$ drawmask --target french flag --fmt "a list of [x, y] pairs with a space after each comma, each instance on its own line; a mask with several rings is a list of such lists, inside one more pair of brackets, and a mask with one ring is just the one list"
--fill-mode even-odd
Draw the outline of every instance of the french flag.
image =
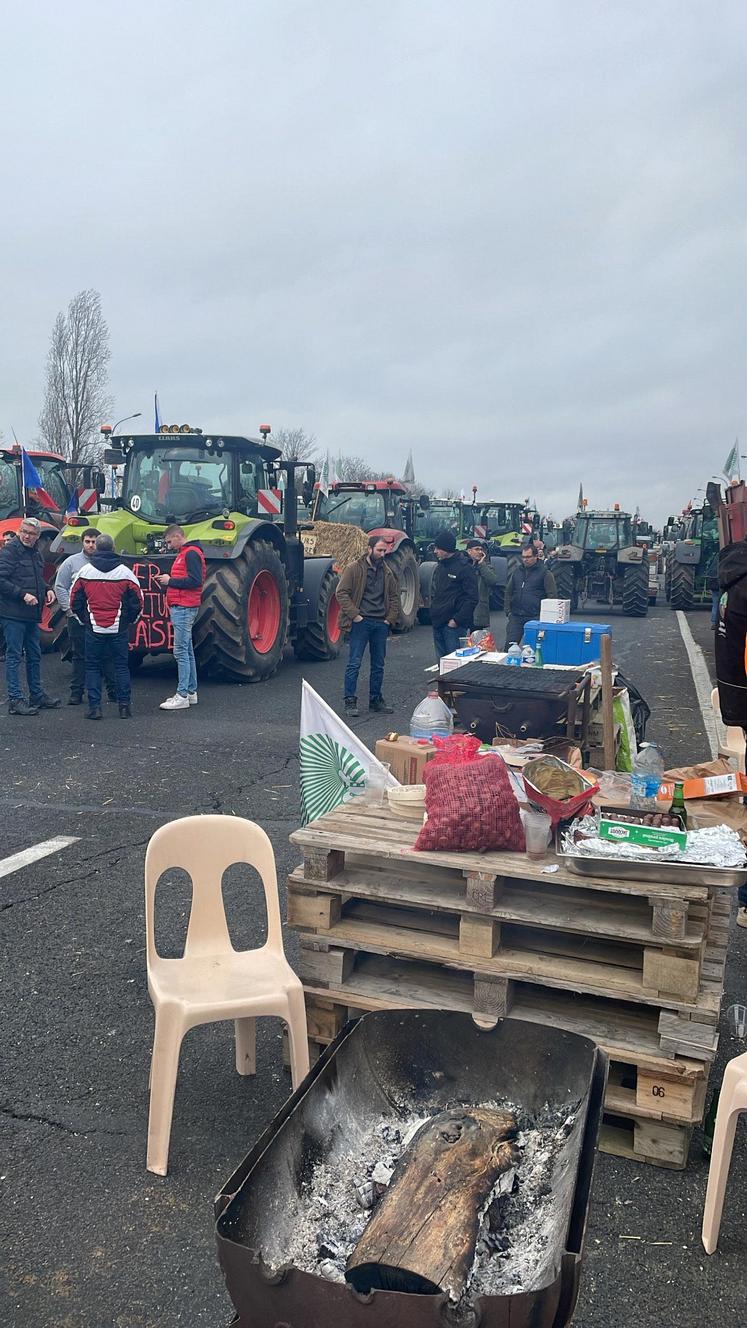
[[23, 486], [26, 494], [30, 496], [43, 507], [49, 510], [57, 512], [58, 508], [56, 503], [45, 489], [39, 474], [26, 450], [22, 447]]

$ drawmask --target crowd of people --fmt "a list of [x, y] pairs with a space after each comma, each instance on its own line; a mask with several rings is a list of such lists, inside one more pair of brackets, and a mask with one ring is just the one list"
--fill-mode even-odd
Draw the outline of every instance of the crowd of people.
[[[341, 628], [349, 633], [349, 652], [344, 681], [344, 709], [347, 716], [358, 717], [357, 681], [367, 647], [370, 655], [369, 710], [381, 713], [393, 713], [382, 696], [387, 639], [398, 620], [400, 608], [398, 579], [385, 561], [389, 546], [381, 536], [370, 535], [367, 552], [344, 570], [337, 587]], [[491, 562], [487, 541], [468, 539], [465, 550], [459, 550], [454, 532], [445, 528], [433, 542], [437, 564], [431, 581], [430, 616], [437, 661], [458, 649], [461, 639], [477, 628], [490, 629], [490, 596], [499, 578]], [[556, 597], [555, 577], [545, 562], [543, 545], [537, 536], [529, 537], [509, 569], [503, 598], [507, 624], [505, 650], [514, 642], [521, 645], [527, 621], [539, 618], [541, 599]]]
[[[46, 583], [43, 559], [37, 546], [42, 527], [37, 518], [24, 518], [16, 534], [6, 532], [0, 552], [0, 616], [3, 628], [9, 715], [28, 717], [61, 706], [61, 698], [50, 696], [43, 688], [41, 674], [41, 623], [43, 610], [56, 602], [66, 616], [71, 656], [71, 681], [68, 705], [82, 705], [85, 691], [88, 704], [86, 719], [102, 720], [102, 686], [118, 705], [120, 719], [132, 717], [129, 657], [130, 633], [144, 611], [143, 593], [135, 573], [117, 556], [112, 538], [89, 527], [82, 531], [81, 551], [66, 558], [58, 568], [53, 586]], [[164, 533], [167, 546], [175, 556], [171, 571], [157, 577], [164, 591], [173, 629], [178, 678], [176, 693], [161, 704], [163, 711], [183, 710], [197, 703], [197, 676], [192, 635], [205, 577], [205, 558], [198, 546], [187, 540], [180, 526], [174, 524]], [[24, 696], [21, 673], [24, 659], [28, 697]]]

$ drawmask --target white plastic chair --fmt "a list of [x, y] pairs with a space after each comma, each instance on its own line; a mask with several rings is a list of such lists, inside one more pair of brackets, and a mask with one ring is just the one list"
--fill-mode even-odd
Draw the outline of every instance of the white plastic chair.
[[719, 755], [728, 758], [734, 758], [738, 761], [739, 769], [744, 770], [746, 743], [743, 729], [736, 726], [724, 726], [721, 715], [718, 688], [713, 688], [711, 695], [711, 702], [714, 715], [717, 721], [717, 728], [719, 740]]
[[[181, 1042], [188, 1030], [203, 1023], [235, 1019], [236, 1070], [244, 1076], [255, 1072], [255, 1016], [278, 1015], [288, 1026], [292, 1080], [294, 1090], [310, 1070], [303, 988], [284, 955], [274, 853], [268, 836], [257, 824], [235, 817], [211, 815], [182, 818], [157, 830], [149, 842], [145, 863], [145, 894], [148, 990], [155, 1009], [155, 1029], [151, 1065], [147, 1169], [159, 1175], [167, 1175], [170, 1132]], [[222, 877], [227, 868], [238, 862], [254, 866], [262, 880], [266, 902], [267, 940], [259, 949], [235, 951], [230, 941], [222, 895]], [[157, 952], [155, 942], [155, 896], [158, 879], [170, 868], [183, 868], [192, 878], [192, 899], [184, 955], [179, 958], [162, 958]]]
[[730, 1166], [737, 1119], [740, 1113], [747, 1110], [747, 1052], [732, 1059], [726, 1066], [717, 1110], [702, 1228], [702, 1241], [707, 1254], [713, 1254], [717, 1246], [726, 1187]]

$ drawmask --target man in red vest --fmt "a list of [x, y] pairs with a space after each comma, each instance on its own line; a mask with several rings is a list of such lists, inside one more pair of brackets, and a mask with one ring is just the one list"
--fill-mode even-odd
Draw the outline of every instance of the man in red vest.
[[192, 638], [192, 630], [200, 605], [206, 570], [205, 557], [198, 544], [187, 540], [180, 525], [172, 525], [166, 530], [164, 538], [167, 546], [176, 556], [170, 573], [161, 575], [156, 579], [166, 591], [166, 598], [174, 634], [174, 653], [178, 670], [177, 692], [160, 705], [165, 710], [184, 710], [197, 703], [197, 674]]

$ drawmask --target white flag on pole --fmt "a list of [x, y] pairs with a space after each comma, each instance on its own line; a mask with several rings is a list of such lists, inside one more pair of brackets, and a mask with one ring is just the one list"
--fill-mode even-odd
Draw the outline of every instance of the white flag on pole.
[[[300, 741], [300, 781], [302, 821], [305, 825], [364, 791], [372, 769], [384, 770], [380, 762], [304, 679], [302, 686]], [[387, 778], [387, 787], [398, 787], [398, 782], [390, 773]]]
[[328, 496], [330, 479], [329, 481], [330, 466], [329, 453], [327, 452], [326, 456], [321, 468], [318, 484], [320, 492], [326, 497]]

